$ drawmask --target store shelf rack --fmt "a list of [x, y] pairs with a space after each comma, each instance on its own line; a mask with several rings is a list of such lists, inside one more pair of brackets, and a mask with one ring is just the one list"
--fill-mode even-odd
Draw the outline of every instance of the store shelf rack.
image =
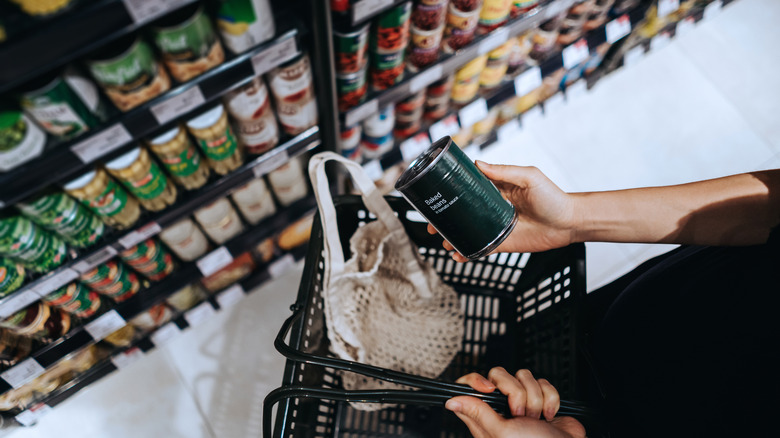
[[334, 27], [339, 28], [344, 28], [350, 26], [355, 27], [363, 24], [385, 11], [409, 0], [359, 0], [351, 5], [348, 11], [342, 12], [333, 11], [333, 17]]
[[[313, 212], [317, 202], [310, 196], [280, 211], [275, 215], [235, 237], [194, 262], [180, 264], [174, 273], [162, 281], [153, 284], [125, 302], [118, 303], [109, 311], [77, 327], [72, 328], [67, 335], [50, 344], [44, 345], [23, 361], [0, 374], [0, 395], [31, 380], [66, 356], [102, 339], [114, 331], [124, 326], [125, 322], [142, 313], [201, 276], [200, 270], [205, 269], [204, 264], [211, 254], [228, 252], [230, 259], [222, 260], [222, 266], [227, 265], [233, 257], [253, 249], [255, 245], [279, 232], [293, 222]], [[273, 274], [278, 269], [269, 264], [269, 268]], [[209, 266], [217, 271], [220, 267]]]
[[244, 84], [257, 75], [263, 74], [299, 54], [299, 32], [291, 22], [281, 22], [285, 27], [277, 38], [229, 60], [217, 67], [124, 114], [86, 135], [48, 149], [43, 155], [13, 170], [0, 175], [0, 207], [9, 206], [35, 194], [46, 186], [63, 182], [68, 178], [74, 177], [92, 167], [95, 161], [112, 158], [132, 148], [139, 140], [171, 127], [178, 121], [205, 109], [210, 102], [218, 100], [228, 91]]

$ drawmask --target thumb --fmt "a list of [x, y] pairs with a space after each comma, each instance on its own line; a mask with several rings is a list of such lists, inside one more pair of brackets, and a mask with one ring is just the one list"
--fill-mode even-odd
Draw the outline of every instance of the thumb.
[[479, 169], [490, 179], [494, 181], [504, 182], [523, 187], [528, 186], [532, 178], [534, 178], [537, 169], [533, 167], [528, 167], [509, 165], [502, 165], [490, 164], [477, 160], [475, 163]]
[[500, 429], [505, 420], [486, 403], [474, 397], [466, 396], [458, 396], [447, 401], [445, 407], [456, 414], [469, 428], [475, 436], [477, 431], [485, 431], [489, 433]]

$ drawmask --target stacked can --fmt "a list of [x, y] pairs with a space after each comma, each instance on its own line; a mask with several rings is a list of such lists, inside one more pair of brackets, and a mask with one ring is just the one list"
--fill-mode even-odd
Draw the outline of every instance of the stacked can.
[[360, 148], [362, 129], [362, 127], [359, 123], [351, 127], [345, 127], [341, 129], [339, 141], [339, 149], [342, 155], [355, 161], [359, 161], [361, 157], [361, 148]]
[[280, 166], [268, 174], [268, 180], [280, 204], [286, 207], [304, 198], [308, 194], [309, 188], [308, 180], [304, 174], [303, 167], [299, 158], [292, 158], [286, 163]]
[[160, 211], [176, 202], [177, 190], [174, 184], [168, 180], [161, 168], [153, 161], [148, 151], [141, 147], [137, 147], [106, 164], [107, 170], [123, 184], [138, 200], [144, 208], [150, 211]]
[[149, 147], [160, 160], [171, 176], [178, 184], [188, 190], [197, 189], [206, 183], [210, 174], [210, 169], [188, 137], [185, 130], [181, 126], [177, 126], [148, 141]]
[[521, 71], [528, 62], [531, 49], [530, 33], [526, 33], [510, 40], [511, 44], [508, 61], [508, 65], [506, 75], [513, 75]]
[[411, 9], [411, 2], [405, 2], [387, 11], [379, 16], [371, 33], [371, 48], [370, 52], [371, 66], [370, 72], [371, 78], [371, 85], [378, 90], [386, 89], [400, 82], [404, 76], [404, 56], [409, 40], [409, 33]]
[[313, 84], [313, 78], [308, 55], [302, 54], [290, 61], [272, 70], [268, 75], [268, 82], [276, 103], [277, 115], [284, 131], [290, 135], [297, 135], [317, 124], [318, 116]]
[[586, 32], [597, 28], [605, 24], [609, 13], [616, 0], [596, 0], [592, 9], [588, 13], [583, 28]]
[[420, 130], [425, 101], [425, 89], [398, 102], [395, 107], [395, 116], [396, 120], [394, 132], [394, 136], [399, 139], [404, 139], [414, 134]]
[[470, 43], [474, 38], [477, 28], [482, 4], [482, 0], [452, 0], [449, 5], [447, 11], [445, 32], [443, 48], [446, 52], [452, 52], [457, 50]]
[[70, 314], [79, 318], [90, 318], [100, 312], [102, 308], [106, 308], [109, 304], [103, 300], [99, 294], [86, 288], [78, 282], [74, 282], [44, 297], [43, 301], [53, 307], [58, 308]]
[[485, 34], [505, 25], [508, 21], [513, 0], [483, 0], [481, 11], [479, 17], [477, 32], [480, 34]]
[[100, 217], [109, 225], [120, 229], [132, 226], [139, 218], [141, 210], [137, 200], [128, 193], [101, 168], [86, 174], [64, 185], [64, 190]]
[[366, 77], [368, 65], [367, 56], [369, 25], [367, 24], [359, 28], [345, 32], [334, 32], [334, 43], [336, 59], [337, 85], [339, 110], [344, 111], [364, 102], [367, 89]]
[[80, 277], [81, 281], [94, 291], [113, 299], [114, 301], [119, 302], [125, 301], [133, 296], [140, 290], [141, 284], [136, 274], [131, 272], [120, 263], [115, 260], [112, 260], [104, 264], [100, 265], [85, 273]]
[[460, 69], [456, 71], [454, 84], [452, 88], [451, 99], [457, 105], [465, 104], [472, 100], [476, 95], [479, 89], [480, 81], [480, 76], [487, 63], [487, 53], [474, 59], [465, 65]]
[[23, 266], [8, 258], [0, 257], [0, 298], [4, 297], [21, 287], [24, 282], [25, 276], [25, 270]]
[[581, 37], [584, 32], [584, 26], [588, 16], [595, 6], [595, 0], [585, 0], [579, 2], [570, 8], [562, 21], [557, 39], [557, 44], [564, 46], [572, 43]]
[[253, 225], [258, 223], [262, 220], [276, 213], [276, 207], [270, 190], [262, 178], [257, 178], [233, 192], [231, 197], [244, 218], [249, 223]]
[[530, 37], [532, 45], [530, 57], [537, 61], [542, 61], [548, 57], [556, 48], [556, 43], [559, 33], [560, 27], [565, 16], [565, 12], [563, 12], [540, 24], [537, 29], [533, 30]]
[[279, 131], [275, 114], [272, 108], [270, 96], [264, 81], [261, 77], [255, 77], [247, 84], [227, 94], [224, 99], [226, 108], [236, 122], [237, 133], [238, 137], [243, 143], [247, 153], [254, 154], [262, 154], [275, 147], [279, 141]]
[[28, 268], [37, 272], [46, 272], [62, 264], [67, 259], [67, 248], [64, 241], [55, 235], [38, 226], [24, 216], [0, 217], [0, 255], [4, 255], [22, 263]]
[[35, 222], [43, 227], [53, 231], [64, 238], [71, 245], [81, 248], [87, 247], [97, 242], [103, 235], [106, 227], [102, 221], [73, 199], [61, 192], [48, 194], [42, 195], [27, 202], [17, 204], [18, 208]]
[[120, 258], [128, 265], [152, 281], [160, 281], [174, 271], [175, 265], [174, 261], [170, 253], [158, 242], [151, 238], [131, 248], [125, 250], [120, 253]]
[[438, 58], [439, 50], [444, 32], [448, 0], [417, 0], [411, 16], [411, 39], [412, 43], [409, 58], [410, 69], [415, 70], [425, 67], [435, 62]]
[[499, 47], [489, 52], [485, 68], [481, 71], [479, 81], [480, 87], [487, 91], [500, 85], [506, 74], [508, 67], [509, 58], [512, 47], [517, 40], [511, 39]]
[[222, 105], [219, 105], [188, 121], [187, 126], [189, 130], [196, 139], [199, 147], [207, 157], [210, 166], [218, 175], [225, 175], [243, 164], [243, 155], [233, 131], [228, 122], [227, 115]]
[[393, 133], [393, 129], [395, 122], [394, 105], [389, 105], [374, 115], [366, 119], [363, 123], [363, 132], [361, 144], [363, 157], [370, 159], [378, 158], [393, 148], [394, 142]]
[[61, 337], [67, 333], [71, 326], [71, 319], [68, 314], [58, 309], [53, 309], [45, 303], [37, 302], [13, 314], [1, 322], [0, 326], [8, 329], [18, 335], [36, 339], [43, 342], [51, 342]]
[[449, 109], [451, 91], [454, 83], [454, 73], [433, 83], [427, 87], [426, 92], [424, 112], [424, 119], [431, 121], [436, 121], [445, 116]]
[[269, 0], [221, 0], [216, 18], [218, 27], [225, 45], [228, 49], [237, 54], [268, 40], [274, 37], [276, 31], [273, 12]]
[[539, 5], [539, 0], [513, 0], [512, 3], [510, 13], [510, 18], [514, 19], [518, 17], [531, 11]]

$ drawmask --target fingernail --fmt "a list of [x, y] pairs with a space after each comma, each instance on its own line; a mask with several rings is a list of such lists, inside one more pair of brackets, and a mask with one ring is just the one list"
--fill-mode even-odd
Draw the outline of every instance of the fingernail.
[[478, 166], [487, 165], [487, 163], [483, 161], [479, 160], [476, 160], [475, 162]]
[[515, 413], [513, 414], [516, 416], [524, 416], [525, 414], [525, 408], [522, 406], [517, 408]]
[[460, 412], [462, 408], [462, 404], [460, 402], [450, 399], [445, 404], [445, 408], [453, 412], [459, 413]]
[[480, 377], [481, 383], [485, 386], [491, 390], [495, 390], [495, 386], [488, 380], [483, 377]]
[[552, 420], [554, 416], [554, 414], [553, 410], [547, 409], [549, 410], [545, 410], [544, 415], [544, 417], [548, 420]]

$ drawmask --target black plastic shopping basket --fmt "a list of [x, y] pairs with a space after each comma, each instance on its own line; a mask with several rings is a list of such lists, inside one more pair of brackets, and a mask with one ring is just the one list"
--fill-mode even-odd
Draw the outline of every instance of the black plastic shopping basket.
[[[401, 198], [387, 198], [422, 255], [433, 265], [443, 280], [455, 288], [465, 310], [465, 328], [462, 349], [438, 380], [424, 378], [336, 358], [330, 353], [321, 297], [323, 238], [319, 215], [315, 219], [301, 284], [293, 315], [284, 324], [274, 344], [287, 359], [282, 387], [268, 394], [264, 408], [264, 436], [305, 438], [316, 437], [366, 438], [371, 437], [455, 437], [470, 436], [462, 421], [443, 408], [445, 401], [456, 395], [472, 395], [480, 397], [501, 413], [507, 410], [507, 398], [500, 394], [481, 394], [463, 385], [449, 383], [470, 372], [487, 373], [493, 366], [502, 366], [511, 372], [524, 368], [530, 369], [537, 378], [545, 377], [558, 389], [563, 400], [582, 400], [587, 386], [583, 361], [579, 360], [580, 326], [579, 305], [585, 294], [585, 250], [582, 244], [542, 253], [492, 255], [479, 261], [457, 264], [441, 246], [441, 238], [427, 233], [425, 223], [412, 220], [417, 213]], [[349, 252], [349, 238], [360, 225], [372, 220], [359, 196], [342, 196], [334, 199], [342, 245]], [[415, 388], [415, 390], [347, 391], [341, 388], [338, 370], [354, 372]], [[595, 415], [580, 403], [562, 402], [560, 414], [572, 415], [585, 423], [592, 438]], [[348, 402], [395, 403], [394, 407], [372, 412], [354, 409]], [[278, 407], [271, 436], [272, 408], [277, 402]], [[284, 342], [289, 333], [289, 345]]]

